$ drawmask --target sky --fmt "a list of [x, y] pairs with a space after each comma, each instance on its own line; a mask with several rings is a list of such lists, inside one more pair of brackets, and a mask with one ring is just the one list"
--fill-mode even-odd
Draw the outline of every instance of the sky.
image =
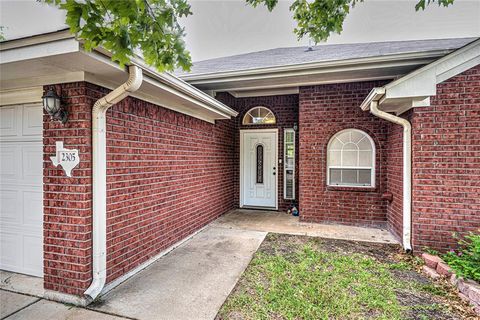
[[[195, 61], [281, 47], [290, 47], [310, 44], [308, 39], [297, 40], [293, 32], [295, 25], [289, 8], [291, 1], [280, 0], [278, 6], [271, 13], [263, 7], [252, 8], [243, 1], [235, 0], [208, 1], [204, 0], [191, 0], [193, 15], [181, 20], [187, 34], [185, 40], [194, 60]], [[424, 12], [415, 12], [414, 8], [416, 1], [404, 0], [365, 0], [354, 8], [346, 19], [343, 32], [339, 35], [333, 34], [325, 44], [427, 39], [462, 37], [480, 37], [480, 0], [456, 0], [454, 4], [447, 8], [430, 5]], [[64, 28], [64, 13], [53, 7], [31, 0], [0, 0], [0, 25], [5, 27], [4, 34], [7, 39], [13, 39], [39, 33], [54, 31]]]

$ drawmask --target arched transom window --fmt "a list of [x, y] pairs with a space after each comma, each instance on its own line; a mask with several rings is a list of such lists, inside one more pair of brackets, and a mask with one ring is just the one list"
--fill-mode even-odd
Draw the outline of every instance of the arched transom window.
[[244, 125], [263, 124], [274, 124], [276, 123], [276, 119], [272, 111], [265, 107], [261, 106], [257, 106], [249, 110], [245, 115], [242, 122]]
[[327, 177], [328, 185], [337, 186], [374, 186], [375, 170], [375, 146], [371, 137], [363, 131], [355, 129], [347, 129], [339, 132], [332, 137], [328, 144], [327, 165]]

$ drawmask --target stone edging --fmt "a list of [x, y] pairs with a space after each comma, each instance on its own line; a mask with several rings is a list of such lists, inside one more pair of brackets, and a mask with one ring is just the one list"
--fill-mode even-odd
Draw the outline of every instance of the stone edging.
[[449, 278], [450, 283], [458, 288], [459, 292], [458, 294], [462, 300], [469, 302], [473, 307], [476, 313], [480, 316], [480, 285], [474, 281], [470, 280], [466, 280], [462, 278], [457, 277], [450, 268], [442, 259], [437, 256], [431, 255], [423, 252], [422, 257], [425, 263], [423, 267], [423, 271], [431, 278], [436, 279], [443, 277]]

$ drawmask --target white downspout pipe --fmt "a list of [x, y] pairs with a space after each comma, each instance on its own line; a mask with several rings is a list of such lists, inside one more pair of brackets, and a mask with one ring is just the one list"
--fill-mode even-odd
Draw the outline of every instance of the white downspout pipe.
[[394, 115], [380, 110], [378, 108], [378, 101], [371, 101], [370, 106], [370, 112], [374, 115], [380, 118], [402, 126], [403, 128], [403, 240], [403, 246], [406, 251], [412, 251], [411, 236], [411, 207], [412, 203], [411, 176], [411, 125], [409, 121], [400, 117]]
[[93, 280], [89, 287], [84, 293], [85, 297], [90, 301], [96, 299], [101, 292], [106, 282], [106, 205], [107, 201], [106, 184], [106, 169], [107, 165], [106, 156], [106, 113], [109, 108], [140, 88], [143, 80], [142, 71], [139, 67], [133, 65], [129, 67], [129, 78], [125, 83], [115, 89], [105, 96], [96, 101], [92, 109], [92, 141], [93, 147], [92, 151], [93, 169], [93, 228], [92, 232], [93, 248]]

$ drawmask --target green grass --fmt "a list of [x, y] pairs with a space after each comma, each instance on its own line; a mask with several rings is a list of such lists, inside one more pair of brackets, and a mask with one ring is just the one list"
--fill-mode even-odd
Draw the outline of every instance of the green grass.
[[399, 290], [415, 290], [420, 293], [440, 294], [435, 286], [426, 284], [420, 286], [409, 281], [400, 281], [393, 275], [392, 270], [413, 270], [412, 266], [406, 262], [392, 263], [383, 263], [363, 254], [357, 253], [344, 254], [336, 252], [327, 252], [317, 249], [313, 243], [300, 245], [300, 249], [286, 254], [268, 254], [260, 250], [254, 257], [235, 290], [226, 301], [219, 313], [219, 319], [390, 319], [405, 319], [405, 311], [428, 310], [438, 308], [434, 303], [408, 307], [401, 305], [396, 294]]

